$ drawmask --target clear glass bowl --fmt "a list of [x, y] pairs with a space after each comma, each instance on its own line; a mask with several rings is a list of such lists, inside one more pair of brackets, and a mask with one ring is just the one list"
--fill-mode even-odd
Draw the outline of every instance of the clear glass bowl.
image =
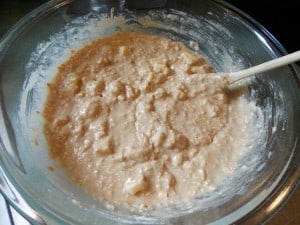
[[47, 81], [53, 77], [57, 64], [74, 49], [94, 39], [122, 30], [152, 33], [172, 38], [183, 42], [187, 45], [197, 43], [199, 50], [218, 71], [230, 71], [245, 68], [286, 54], [285, 50], [272, 35], [253, 19], [236, 8], [222, 1], [169, 1], [161, 8], [157, 8], [155, 1], [150, 1], [155, 5], [140, 4], [136, 10], [136, 1], [106, 1], [58, 1], [48, 2], [27, 15], [12, 28], [1, 41], [0, 48], [1, 99], [0, 130], [1, 137], [0, 160], [0, 182], [1, 192], [18, 211], [34, 224], [230, 224], [257, 224], [266, 220], [277, 210], [299, 184], [300, 168], [300, 145], [299, 141], [300, 125], [300, 99], [299, 74], [293, 65], [280, 68], [257, 77], [246, 83], [246, 97], [263, 109], [265, 139], [253, 146], [247, 157], [240, 162], [246, 169], [241, 176], [229, 178], [226, 188], [195, 200], [195, 204], [185, 208], [169, 207], [147, 213], [132, 212], [125, 209], [109, 210], [100, 202], [93, 199], [70, 181], [62, 169], [53, 170], [48, 167], [60, 167], [48, 157], [47, 147], [43, 134], [43, 121], [41, 113]]

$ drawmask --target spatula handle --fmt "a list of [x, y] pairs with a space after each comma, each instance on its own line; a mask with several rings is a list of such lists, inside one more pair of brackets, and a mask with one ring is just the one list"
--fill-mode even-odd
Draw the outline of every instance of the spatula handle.
[[258, 65], [250, 68], [228, 74], [228, 80], [230, 84], [231, 84], [241, 79], [264, 72], [283, 66], [300, 60], [300, 51], [296, 51], [296, 52], [280, 57], [264, 63]]

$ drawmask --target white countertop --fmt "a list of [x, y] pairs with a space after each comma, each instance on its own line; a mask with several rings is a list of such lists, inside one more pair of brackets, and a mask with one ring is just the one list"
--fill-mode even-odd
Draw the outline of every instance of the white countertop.
[[9, 205], [7, 201], [5, 200], [1, 194], [0, 195], [0, 225], [30, 225], [30, 223], [25, 220], [13, 207]]

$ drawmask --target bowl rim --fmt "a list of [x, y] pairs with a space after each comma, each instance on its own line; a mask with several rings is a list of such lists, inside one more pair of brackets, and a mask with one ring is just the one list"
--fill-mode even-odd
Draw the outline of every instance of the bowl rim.
[[[264, 222], [271, 218], [283, 205], [300, 185], [300, 166], [296, 163], [300, 161], [300, 150], [295, 148], [300, 145], [300, 141], [298, 137], [294, 147], [294, 151], [287, 168], [283, 175], [278, 182], [277, 187], [272, 190], [267, 197], [268, 201], [263, 201], [252, 210], [235, 221], [231, 221], [235, 224], [246, 224], [251, 217], [251, 223], [255, 223]], [[45, 222], [35, 209], [23, 198], [18, 190], [14, 187], [15, 183], [6, 168], [3, 162], [4, 159], [0, 157], [0, 192], [16, 210], [30, 222], [40, 224], [46, 224]], [[16, 38], [24, 31], [26, 27], [32, 23], [32, 19], [45, 15], [73, 2], [72, 0], [53, 0], [44, 3], [27, 14], [18, 21], [15, 25], [10, 28], [0, 41], [0, 52], [5, 52], [13, 43]], [[260, 32], [273, 46], [280, 55], [285, 55], [287, 52], [278, 40], [263, 26], [249, 15], [233, 5], [222, 0], [208, 0], [228, 9], [234, 12]], [[299, 87], [300, 77], [300, 72], [297, 70], [295, 65], [290, 65], [290, 68], [296, 77]], [[5, 147], [2, 142], [2, 136], [3, 130], [1, 127], [0, 132], [0, 150], [5, 152]], [[3, 117], [3, 110], [1, 106], [0, 125], [5, 125]], [[0, 60], [1, 62], [5, 54], [0, 54]]]
[[[289, 164], [287, 169], [281, 178], [276, 188], [267, 197], [268, 201], [264, 201], [253, 209], [251, 212], [249, 212], [241, 218], [233, 222], [232, 224], [255, 224], [267, 222], [269, 220], [278, 212], [300, 186], [300, 165], [296, 163], [300, 161], [300, 149], [295, 148], [300, 145], [299, 134], [295, 142], [293, 154], [290, 159], [290, 164]], [[218, 3], [226, 8], [232, 10], [240, 16], [246, 21], [258, 30], [273, 44], [276, 49], [281, 55], [285, 55], [288, 53], [281, 43], [260, 23], [245, 12], [232, 4], [227, 2], [224, 0], [210, 0]], [[295, 75], [298, 82], [298, 86], [300, 89], [300, 67], [298, 67], [294, 64], [291, 64], [290, 67]], [[251, 218], [251, 222], [247, 221]], [[291, 162], [295, 162], [294, 164]], [[298, 111], [300, 112], [299, 108]]]

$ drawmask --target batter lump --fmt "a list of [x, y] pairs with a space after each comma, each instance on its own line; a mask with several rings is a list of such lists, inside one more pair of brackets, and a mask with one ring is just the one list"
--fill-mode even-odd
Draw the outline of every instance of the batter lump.
[[234, 170], [234, 161], [241, 146], [240, 141], [234, 141], [234, 125], [239, 127], [239, 140], [241, 140], [244, 121], [238, 111], [238, 107], [228, 99], [226, 91], [226, 81], [220, 77], [212, 75], [213, 69], [203, 57], [191, 51], [181, 43], [160, 36], [121, 32], [109, 37], [96, 40], [76, 51], [58, 68], [58, 72], [53, 82], [48, 84], [49, 91], [44, 110], [45, 125], [44, 130], [49, 146], [51, 157], [58, 159], [72, 178], [90, 194], [110, 204], [127, 206], [138, 209], [148, 209], [188, 200], [212, 188], [227, 174]]

